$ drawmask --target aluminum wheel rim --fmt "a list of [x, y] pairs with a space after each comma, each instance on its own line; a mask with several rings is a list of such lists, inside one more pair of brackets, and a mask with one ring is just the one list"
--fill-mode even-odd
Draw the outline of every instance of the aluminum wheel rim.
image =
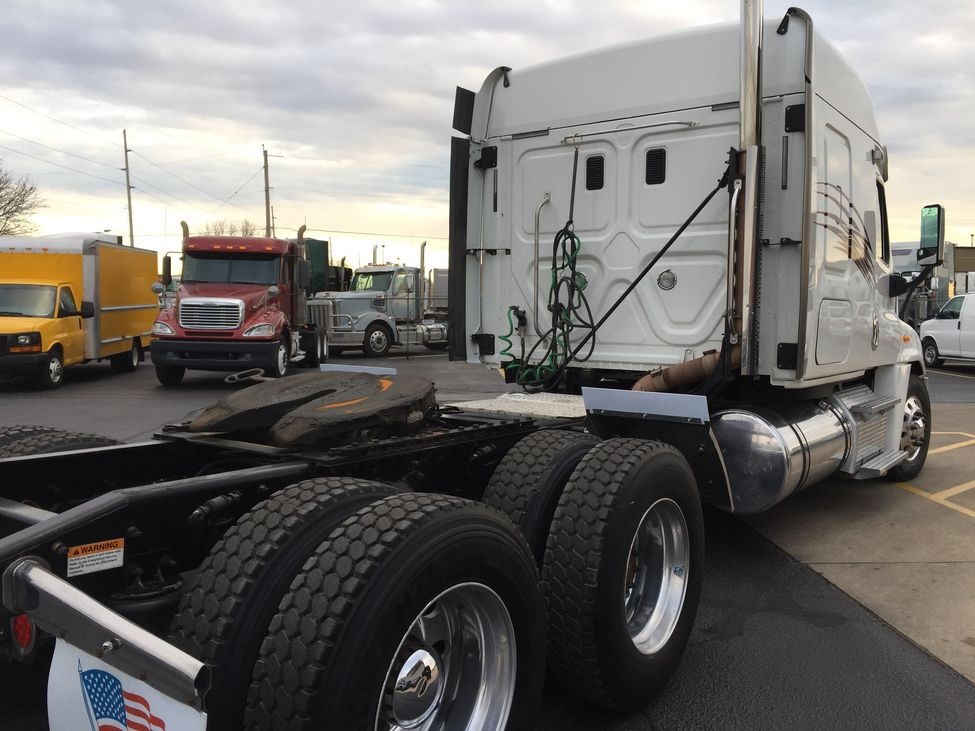
[[667, 497], [654, 502], [642, 517], [631, 544], [628, 560], [624, 593], [625, 620], [630, 638], [637, 650], [644, 655], [651, 655], [657, 652], [669, 641], [679, 620], [686, 593], [690, 553], [689, 533], [682, 511], [676, 502]]
[[908, 452], [907, 461], [914, 461], [918, 456], [923, 446], [926, 428], [926, 417], [922, 402], [915, 396], [911, 396], [906, 400], [901, 439], [901, 449]]
[[505, 728], [513, 699], [516, 674], [516, 653], [513, 623], [503, 601], [492, 589], [480, 583], [464, 583], [448, 588], [426, 606], [403, 637], [389, 666], [381, 694], [375, 727], [376, 731], [431, 731], [438, 729], [501, 731]]
[[387, 338], [385, 333], [381, 330], [375, 330], [370, 336], [370, 345], [375, 352], [381, 352], [387, 347]]
[[139, 362], [138, 350], [136, 346], [133, 346], [131, 353], [131, 364], [133, 368], [137, 367]]
[[49, 363], [49, 378], [52, 383], [59, 383], [63, 375], [63, 366], [59, 358], [55, 357], [51, 357]]
[[280, 343], [278, 351], [278, 373], [283, 375], [286, 371], [287, 367], [287, 350], [284, 344]]

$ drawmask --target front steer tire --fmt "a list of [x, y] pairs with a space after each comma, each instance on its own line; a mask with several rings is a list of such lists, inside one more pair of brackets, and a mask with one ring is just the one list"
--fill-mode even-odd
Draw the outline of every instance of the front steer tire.
[[185, 374], [185, 368], [173, 366], [156, 366], [155, 369], [157, 379], [162, 386], [171, 387], [179, 386]]
[[380, 500], [350, 517], [323, 542], [302, 567], [272, 624], [254, 672], [245, 719], [246, 728], [319, 729], [452, 728], [486, 731], [532, 728], [544, 677], [544, 614], [534, 561], [518, 530], [500, 513], [480, 503], [437, 495], [406, 494]]
[[40, 389], [51, 390], [59, 388], [63, 384], [64, 374], [64, 357], [60, 346], [54, 346], [49, 352], [47, 361], [37, 373], [35, 380], [36, 387]]
[[289, 341], [286, 335], [278, 343], [273, 362], [271, 363], [266, 375], [275, 378], [281, 378], [287, 373], [290, 363], [290, 354]]
[[374, 323], [365, 330], [363, 345], [363, 351], [366, 356], [376, 358], [385, 356], [389, 351], [393, 343], [393, 333], [387, 325], [380, 323]]
[[395, 494], [395, 488], [379, 483], [355, 478], [329, 477], [303, 481], [279, 491], [240, 518], [213, 548], [182, 597], [170, 631], [170, 642], [214, 668], [212, 686], [206, 697], [210, 729], [241, 729], [251, 672], [272, 618], [296, 573], [313, 549], [346, 517], [381, 497]]
[[927, 368], [939, 368], [945, 363], [944, 358], [941, 357], [936, 341], [929, 337], [924, 340], [922, 346], [922, 352], [924, 363]]
[[674, 447], [661, 442], [616, 438], [599, 443], [582, 459], [563, 491], [548, 540], [541, 580], [549, 622], [549, 666], [556, 681], [571, 694], [616, 711], [641, 709], [662, 690], [675, 669], [689, 637], [700, 598], [704, 557], [704, 527], [700, 500], [692, 472], [684, 456]]
[[923, 468], [929, 448], [931, 433], [931, 405], [926, 382], [913, 373], [910, 377], [902, 424], [901, 441], [901, 448], [909, 453], [909, 457], [891, 469], [887, 475], [887, 479], [904, 482], [914, 479]]

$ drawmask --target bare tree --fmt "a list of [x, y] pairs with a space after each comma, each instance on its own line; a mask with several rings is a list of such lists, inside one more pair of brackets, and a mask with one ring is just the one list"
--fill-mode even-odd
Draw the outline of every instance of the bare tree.
[[206, 235], [211, 235], [216, 236], [227, 235], [228, 221], [224, 219], [219, 221], [208, 221], [203, 228], [202, 234]]
[[246, 219], [239, 222], [224, 219], [219, 221], [212, 221], [207, 223], [203, 229], [203, 234], [205, 235], [224, 236], [222, 235], [233, 236], [250, 237], [255, 236], [257, 229], [255, 224]]
[[30, 233], [37, 227], [28, 219], [36, 210], [44, 206], [44, 202], [34, 184], [24, 177], [15, 180], [2, 165], [2, 160], [0, 160], [0, 236], [21, 235]]

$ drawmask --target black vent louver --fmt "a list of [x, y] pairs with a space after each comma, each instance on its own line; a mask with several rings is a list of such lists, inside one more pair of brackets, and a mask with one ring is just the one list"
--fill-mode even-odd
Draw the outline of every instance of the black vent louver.
[[604, 170], [605, 166], [605, 158], [601, 155], [593, 155], [586, 158], [586, 190], [601, 190], [604, 186], [604, 182], [605, 174]]
[[666, 150], [663, 148], [647, 149], [646, 158], [646, 185], [655, 185], [662, 184], [666, 178]]

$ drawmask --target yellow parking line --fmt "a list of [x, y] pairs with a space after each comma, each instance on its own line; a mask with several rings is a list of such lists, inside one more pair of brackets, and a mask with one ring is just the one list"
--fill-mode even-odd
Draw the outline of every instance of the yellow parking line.
[[975, 487], [975, 480], [974, 480], [931, 494], [931, 497], [937, 499], [946, 499]]
[[931, 435], [950, 435], [965, 436], [971, 439], [975, 439], [975, 434], [953, 431], [933, 431]]
[[975, 445], [975, 439], [970, 439], [970, 440], [949, 445], [929, 450], [928, 454], [931, 455], [945, 452], [964, 447]]
[[960, 513], [975, 519], [975, 511], [959, 505], [952, 503], [945, 499], [938, 497], [939, 493], [931, 494], [926, 492], [907, 483], [894, 483], [897, 487]]

